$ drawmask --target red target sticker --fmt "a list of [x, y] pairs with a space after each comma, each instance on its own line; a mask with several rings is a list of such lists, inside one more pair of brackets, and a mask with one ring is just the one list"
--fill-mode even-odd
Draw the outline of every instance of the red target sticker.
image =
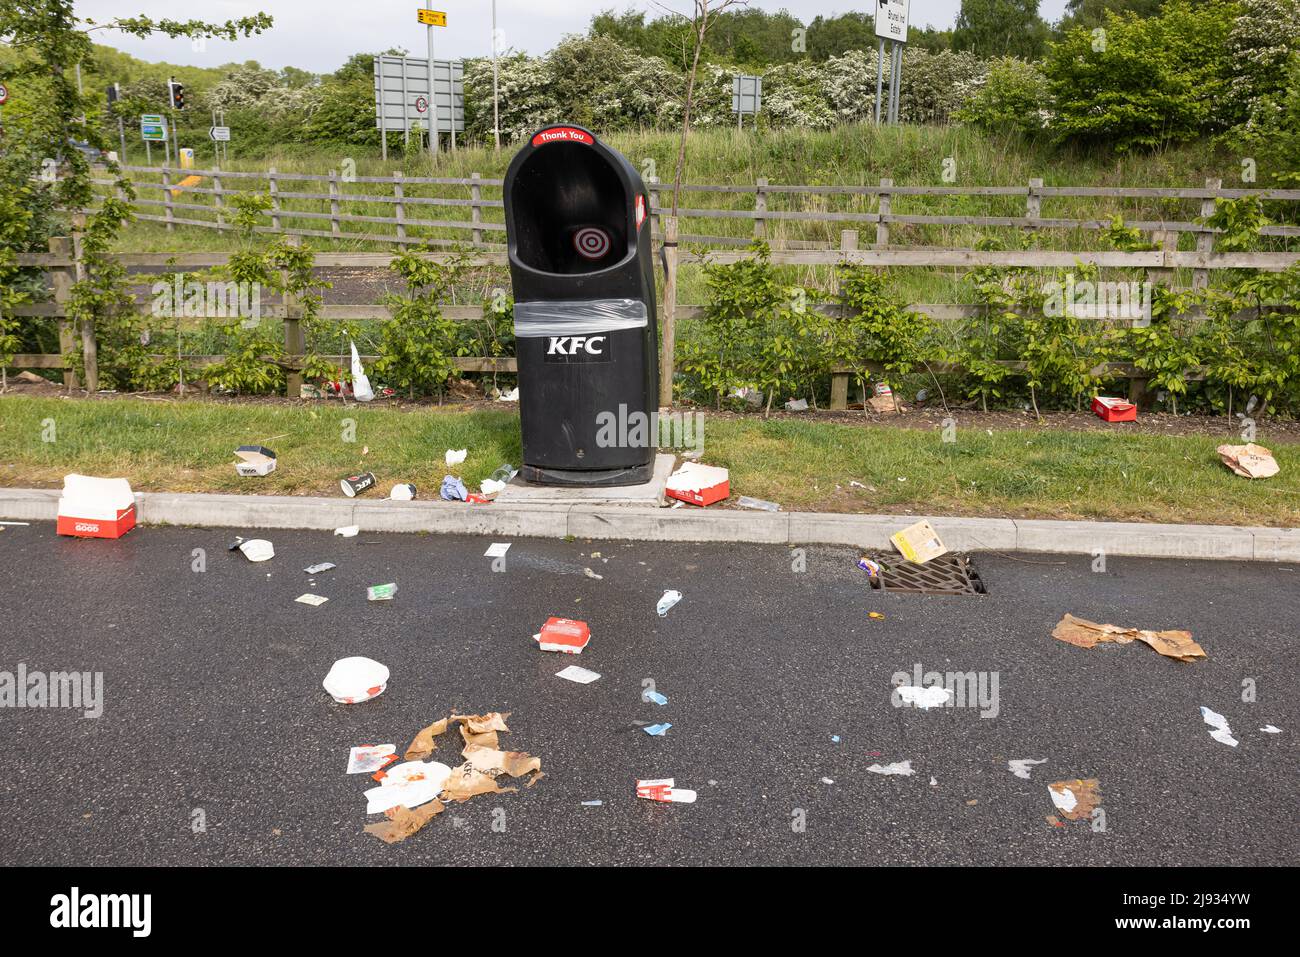
[[579, 255], [589, 260], [598, 260], [604, 258], [611, 250], [611, 238], [605, 230], [594, 226], [587, 226], [576, 231], [573, 240], [574, 246]]

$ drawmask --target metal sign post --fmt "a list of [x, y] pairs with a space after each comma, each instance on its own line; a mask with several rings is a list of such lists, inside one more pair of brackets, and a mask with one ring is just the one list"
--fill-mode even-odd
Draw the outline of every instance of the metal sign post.
[[[428, 96], [426, 106], [433, 110], [429, 126], [429, 146], [432, 164], [436, 166], [440, 142], [441, 126], [435, 87], [435, 76], [436, 64], [434, 46], [434, 28], [447, 26], [447, 17], [445, 12], [433, 10], [427, 1], [425, 7], [417, 12], [418, 21], [426, 25], [427, 48], [429, 68], [427, 78], [427, 92]], [[451, 122], [451, 148], [455, 149], [455, 125]], [[454, 98], [452, 104], [454, 113]]]
[[[410, 58], [382, 55], [374, 59], [376, 127], [384, 137], [387, 131], [401, 130], [408, 139], [415, 124], [427, 130], [431, 111], [441, 110], [442, 101], [449, 103], [449, 115], [445, 127], [439, 115], [433, 128], [437, 132], [450, 131], [452, 138], [464, 131], [463, 65], [459, 61], [435, 60], [431, 71], [429, 61], [423, 58]], [[426, 94], [432, 84], [432, 95]], [[386, 148], [382, 155], [387, 158]]]
[[140, 117], [140, 125], [141, 137], [146, 147], [146, 165], [152, 165], [151, 144], [155, 142], [163, 142], [165, 149], [168, 141], [168, 129], [166, 117], [160, 114], [145, 114]]
[[883, 64], [886, 40], [890, 41], [890, 56], [891, 64], [889, 90], [889, 99], [885, 112], [885, 122], [898, 123], [903, 51], [907, 41], [910, 0], [876, 0], [875, 33], [879, 39], [877, 92], [874, 112], [877, 126], [880, 122], [883, 73]]
[[496, 22], [496, 0], [492, 0], [491, 6], [492, 26], [492, 57], [493, 79], [493, 127], [495, 150], [500, 151], [499, 104], [498, 58], [498, 36]]

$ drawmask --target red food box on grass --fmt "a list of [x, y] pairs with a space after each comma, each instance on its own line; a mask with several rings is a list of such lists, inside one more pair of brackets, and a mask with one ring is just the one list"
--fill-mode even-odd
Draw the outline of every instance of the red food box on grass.
[[725, 499], [730, 495], [728, 469], [691, 462], [687, 462], [668, 478], [665, 489], [666, 496], [699, 506], [706, 506]]
[[539, 635], [535, 636], [539, 642], [541, 650], [573, 654], [580, 654], [590, 641], [590, 630], [586, 622], [551, 616], [543, 626]]
[[66, 476], [62, 495], [58, 504], [56, 531], [58, 535], [93, 538], [118, 539], [136, 525], [136, 513], [134, 495], [126, 479], [104, 479], [73, 474]]
[[1123, 399], [1097, 396], [1093, 398], [1091, 405], [1092, 411], [1105, 422], [1118, 422], [1137, 421], [1137, 406]]

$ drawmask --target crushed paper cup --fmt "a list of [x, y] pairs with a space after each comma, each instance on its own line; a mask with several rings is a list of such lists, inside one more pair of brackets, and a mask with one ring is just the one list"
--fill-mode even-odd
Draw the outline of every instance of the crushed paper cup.
[[400, 501], [410, 501], [415, 499], [416, 495], [416, 485], [408, 483], [400, 483], [393, 486], [390, 492], [390, 499]]
[[389, 668], [369, 658], [357, 656], [340, 659], [335, 662], [322, 683], [326, 691], [340, 704], [356, 704], [373, 699], [384, 691], [390, 676]]
[[341, 536], [347, 538], [356, 537], [359, 533], [359, 526], [355, 525], [346, 526], [335, 529], [334, 536]]
[[467, 449], [458, 449], [460, 450], [447, 449], [445, 453], [445, 464], [448, 466], [458, 465], [464, 462], [467, 456]]

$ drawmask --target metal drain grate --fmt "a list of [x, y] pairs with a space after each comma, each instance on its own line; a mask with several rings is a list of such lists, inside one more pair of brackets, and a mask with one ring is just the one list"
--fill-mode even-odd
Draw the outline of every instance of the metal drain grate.
[[901, 592], [940, 595], [974, 595], [986, 593], [986, 588], [978, 572], [968, 557], [949, 553], [938, 557], [924, 564], [917, 564], [893, 557], [873, 556], [880, 566], [880, 574], [871, 579], [872, 587], [889, 592]]

